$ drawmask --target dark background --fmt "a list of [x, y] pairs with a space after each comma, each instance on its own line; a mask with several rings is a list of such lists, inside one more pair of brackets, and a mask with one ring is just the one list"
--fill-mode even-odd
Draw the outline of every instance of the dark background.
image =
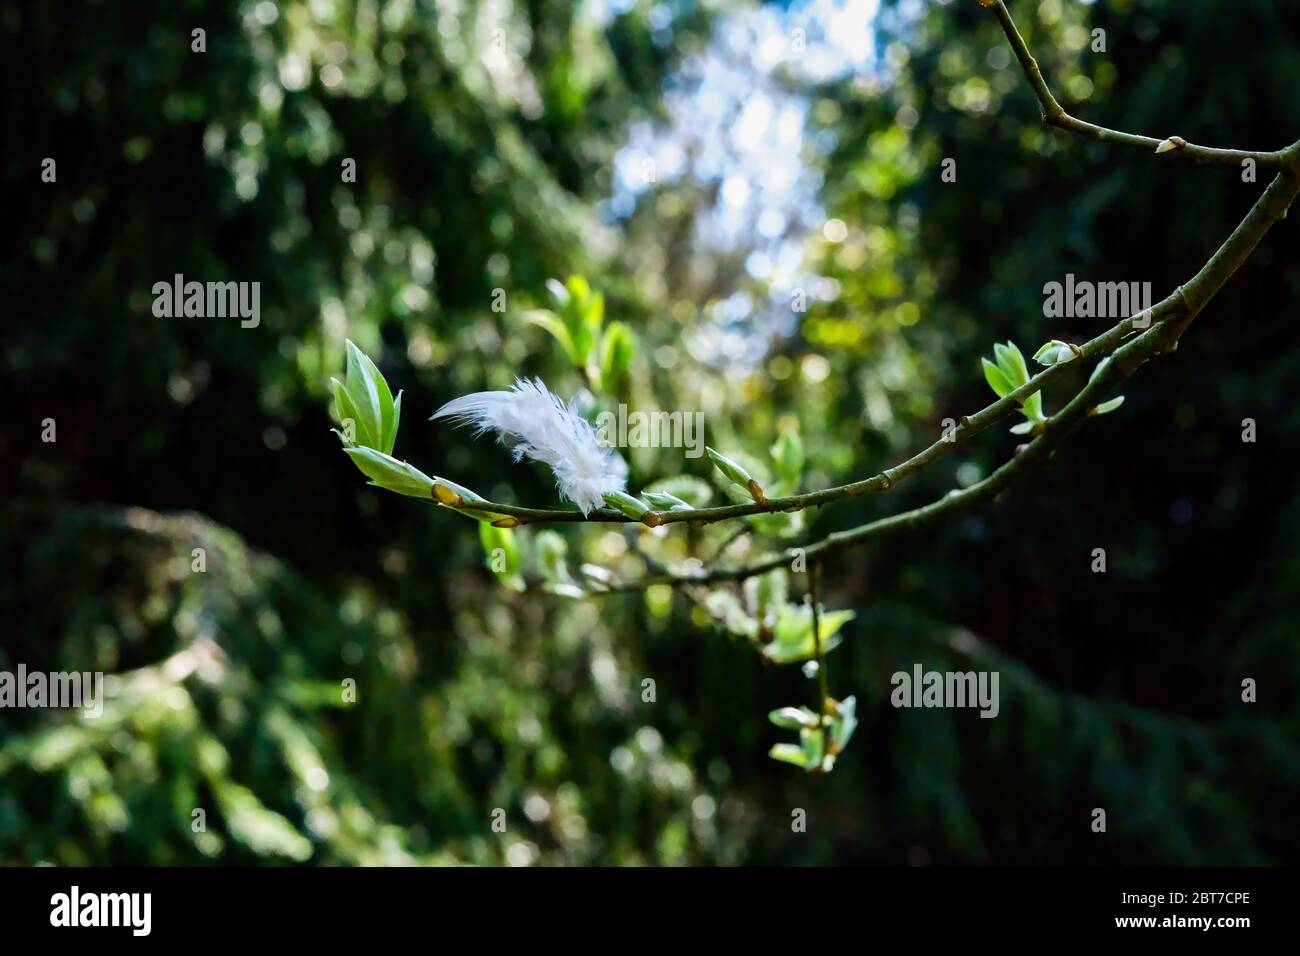
[[[831, 148], [809, 155], [824, 213], [849, 225], [845, 243], [807, 239], [809, 267], [838, 281], [837, 295], [796, 317], [748, 367], [703, 355], [686, 344], [717, 319], [710, 304], [746, 284], [742, 254], [707, 249], [693, 229], [715, 200], [718, 183], [686, 176], [657, 183], [622, 221], [603, 215], [614, 157], [635, 121], [663, 121], [679, 68], [743, 7], [637, 3], [597, 27], [564, 2], [517, 2], [506, 27], [537, 97], [532, 107], [495, 95], [478, 62], [482, 4], [462, 0], [459, 19], [432, 4], [334, 3], [218, 3], [19, 5], [0, 12], [5, 252], [0, 503], [0, 669], [100, 670], [129, 676], [101, 721], [48, 712], [0, 711], [0, 863], [118, 863], [1295, 863], [1300, 845], [1300, 666], [1294, 647], [1299, 597], [1295, 303], [1300, 294], [1295, 217], [1281, 224], [1190, 329], [1177, 353], [1150, 364], [1126, 386], [1124, 408], [1089, 424], [1042, 469], [982, 510], [836, 558], [825, 569], [827, 606], [857, 611], [832, 659], [832, 690], [857, 696], [863, 725], [831, 776], [812, 778], [770, 760], [768, 710], [812, 697], [797, 669], [771, 669], [682, 594], [576, 602], [503, 590], [493, 580], [471, 521], [365, 486], [330, 432], [328, 377], [342, 374], [344, 336], [362, 345], [406, 398], [397, 455], [494, 498], [552, 504], [551, 479], [488, 443], [424, 421], [447, 398], [535, 373], [566, 396], [582, 385], [549, 337], [521, 320], [551, 277], [584, 274], [639, 341], [626, 399], [644, 407], [709, 409], [709, 444], [760, 457], [790, 421], [804, 437], [809, 489], [870, 475], [934, 440], [942, 419], [972, 412], [992, 399], [977, 367], [996, 341], [1087, 340], [1105, 324], [1042, 318], [1042, 285], [1071, 273], [1101, 281], [1150, 281], [1157, 299], [1191, 276], [1244, 215], [1267, 181], [1046, 132], [994, 19], [975, 2], [883, 6], [874, 71], [821, 84], [778, 73]], [[1011, 6], [1065, 108], [1113, 127], [1214, 145], [1275, 150], [1299, 138], [1300, 3], [1257, 1], [1046, 3]], [[809, 515], [808, 539], [935, 498], [1012, 454], [1009, 418], [896, 491]], [[1001, 716], [889, 707], [889, 676], [914, 664], [1001, 672]], [[175, 275], [261, 283], [262, 323], [153, 317], [151, 287]], [[619, 532], [564, 527], [571, 558], [637, 571]], [[705, 467], [670, 450], [632, 456], [634, 483]], [[1104, 55], [1079, 42], [1095, 26], [1107, 30]], [[342, 679], [357, 680], [359, 703], [338, 705]], [[958, 159], [958, 183], [940, 182], [942, 158]], [[357, 184], [339, 182], [342, 158], [357, 160]], [[707, 555], [727, 529], [709, 529], [697, 542]], [[40, 182], [43, 158], [57, 159], [57, 183]], [[207, 53], [189, 50], [195, 26], [207, 29]], [[657, 680], [657, 703], [641, 702], [642, 678]], [[207, 549], [207, 573], [190, 571], [194, 547]], [[1258, 681], [1258, 702], [1241, 702], [1242, 679]], [[807, 810], [808, 832], [791, 832], [792, 809]], [[507, 312], [490, 310], [493, 288], [508, 291]], [[1096, 547], [1107, 549], [1107, 573], [1090, 572]], [[1095, 807], [1107, 810], [1107, 833], [1090, 830]]]

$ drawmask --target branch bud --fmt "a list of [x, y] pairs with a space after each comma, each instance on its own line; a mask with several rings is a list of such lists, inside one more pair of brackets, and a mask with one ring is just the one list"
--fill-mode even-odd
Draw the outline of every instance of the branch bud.
[[693, 510], [692, 505], [677, 496], [664, 492], [643, 491], [641, 497], [658, 510], [676, 511], [683, 510]]
[[1071, 360], [1081, 354], [1077, 347], [1063, 341], [1053, 339], [1044, 344], [1033, 356], [1034, 360], [1043, 366], [1050, 366]]
[[648, 506], [637, 498], [624, 492], [608, 491], [603, 494], [604, 501], [611, 507], [632, 519], [641, 520], [649, 511]]
[[717, 469], [727, 478], [731, 481], [746, 487], [753, 480], [752, 476], [745, 469], [735, 462], [719, 453], [710, 447], [706, 446], [706, 452]]

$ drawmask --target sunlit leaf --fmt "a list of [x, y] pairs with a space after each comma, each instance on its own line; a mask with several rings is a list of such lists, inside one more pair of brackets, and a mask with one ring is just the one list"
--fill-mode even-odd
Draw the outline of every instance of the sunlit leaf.
[[621, 322], [611, 322], [605, 330], [601, 339], [601, 350], [600, 369], [603, 387], [608, 392], [620, 394], [626, 391], [629, 378], [631, 363], [635, 353], [635, 340], [629, 327]]
[[830, 753], [835, 754], [842, 752], [850, 740], [858, 724], [856, 716], [856, 700], [855, 696], [849, 696], [838, 702], [835, 716], [831, 719], [830, 730]]
[[[809, 606], [786, 604], [779, 610], [773, 632], [773, 639], [763, 647], [763, 656], [774, 663], [781, 664], [794, 663], [814, 658], [816, 651], [812, 628], [812, 611]], [[827, 653], [840, 645], [842, 638], [839, 632], [843, 625], [854, 618], [855, 614], [851, 609], [821, 613], [821, 643], [823, 653]]]
[[1003, 371], [996, 365], [986, 358], [982, 358], [981, 363], [986, 381], [993, 390], [1000, 398], [1009, 395], [1014, 389]]
[[1095, 414], [1105, 414], [1113, 411], [1119, 408], [1124, 402], [1124, 396], [1120, 395], [1096, 406], [1095, 410]]
[[805, 727], [800, 732], [800, 741], [805, 760], [805, 766], [810, 769], [819, 767], [825, 755], [825, 733], [820, 727], [814, 728]]
[[562, 320], [554, 313], [548, 310], [535, 309], [523, 312], [523, 319], [527, 322], [545, 329], [560, 344], [569, 360], [576, 365], [582, 365], [585, 360], [585, 354], [580, 353], [571, 333]]
[[516, 534], [513, 529], [497, 527], [487, 523], [480, 523], [479, 528], [480, 539], [485, 555], [485, 565], [508, 587], [514, 590], [523, 590], [522, 568], [522, 557]]
[[804, 769], [808, 768], [807, 754], [804, 749], [793, 744], [777, 743], [769, 751], [769, 756], [777, 761], [789, 763]]
[[376, 486], [408, 496], [427, 499], [432, 497], [434, 483], [432, 478], [405, 462], [371, 448], [361, 447], [349, 447], [344, 449], [358, 467]]
[[771, 711], [768, 716], [770, 721], [777, 726], [788, 729], [798, 729], [806, 727], [817, 727], [819, 720], [819, 716], [806, 707], [785, 707]]

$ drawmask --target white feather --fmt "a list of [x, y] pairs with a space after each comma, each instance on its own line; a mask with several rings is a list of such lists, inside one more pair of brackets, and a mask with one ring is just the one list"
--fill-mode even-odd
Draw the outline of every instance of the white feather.
[[627, 467], [621, 456], [599, 444], [595, 431], [573, 402], [567, 405], [538, 379], [517, 379], [512, 390], [473, 393], [450, 401], [437, 410], [431, 419], [448, 418], [459, 424], [476, 425], [478, 435], [490, 429], [497, 432], [502, 443], [511, 447], [516, 461], [526, 458], [546, 463], [554, 473], [561, 495], [575, 503], [584, 515], [604, 504], [603, 495], [605, 491], [624, 491], [626, 483]]

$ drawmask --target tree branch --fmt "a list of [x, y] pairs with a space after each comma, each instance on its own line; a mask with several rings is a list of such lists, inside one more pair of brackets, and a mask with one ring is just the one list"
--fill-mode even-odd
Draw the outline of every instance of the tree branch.
[[[1300, 177], [1288, 167], [1278, 174], [1229, 237], [1194, 276], [1149, 311], [1160, 319], [1144, 332], [1120, 345], [1069, 403], [1048, 420], [1041, 434], [984, 480], [916, 509], [889, 516], [844, 532], [836, 532], [806, 547], [791, 549], [742, 567], [710, 569], [700, 574], [648, 578], [612, 588], [613, 592], [639, 591], [652, 584], [701, 584], [742, 580], [781, 567], [789, 567], [800, 556], [811, 565], [836, 552], [902, 530], [911, 530], [995, 496], [1020, 475], [1045, 459], [1093, 410], [1103, 397], [1150, 358], [1173, 351], [1186, 328], [1254, 250], [1273, 223], [1284, 218], [1300, 190]], [[1131, 326], [1131, 318], [1115, 327]]]
[[[1274, 221], [1283, 219], [1300, 189], [1300, 141], [1273, 153], [1195, 146], [1175, 137], [1165, 141], [1104, 128], [1072, 117], [1057, 102], [1002, 0], [979, 0], [993, 8], [1041, 106], [1046, 124], [1100, 141], [1153, 150], [1163, 146], [1201, 162], [1236, 165], [1247, 158], [1280, 171], [1241, 222], [1193, 278], [1146, 311], [1127, 318], [1075, 350], [1077, 358], [1106, 357], [1092, 377], [1023, 450], [983, 480], [929, 504], [829, 536], [804, 548], [791, 549], [748, 565], [732, 568], [711, 567], [692, 574], [659, 574], [605, 589], [597, 593], [637, 592], [655, 584], [694, 585], [740, 580], [792, 563], [798, 555], [815, 562], [832, 553], [899, 530], [914, 528], [993, 496], [1035, 464], [1043, 461], [1095, 408], [1099, 397], [1132, 374], [1151, 357], [1173, 351], [1189, 324], [1250, 255]], [[696, 526], [763, 513], [790, 512], [889, 489], [1014, 410], [1058, 376], [1069, 361], [1049, 366], [1012, 392], [959, 421], [956, 430], [900, 464], [868, 478], [819, 491], [736, 505], [667, 512], [649, 511], [639, 521], [649, 526], [686, 522]], [[609, 509], [598, 509], [584, 515], [577, 511], [532, 508], [480, 501], [464, 502], [464, 506], [505, 516], [496, 524], [506, 526], [548, 522], [628, 523], [638, 520]]]
[[[651, 526], [686, 522], [701, 525], [758, 514], [794, 511], [890, 489], [901, 480], [920, 471], [964, 440], [973, 436], [1012, 412], [1031, 396], [1061, 375], [1073, 360], [1047, 367], [1012, 392], [970, 415], [961, 417], [951, 439], [941, 438], [914, 456], [876, 475], [854, 482], [808, 493], [771, 498], [766, 501], [672, 512], [647, 512], [640, 522]], [[585, 516], [576, 510], [542, 509], [480, 501], [465, 502], [465, 507], [515, 518], [511, 526], [550, 522], [625, 523], [638, 520], [609, 509], [596, 509]], [[1078, 348], [1078, 358], [1108, 356], [1126, 336], [1159, 320], [1169, 305], [1163, 302], [1142, 313], [1127, 318]]]
[[1274, 151], [1255, 151], [1209, 147], [1192, 144], [1177, 136], [1161, 139], [1110, 129], [1073, 117], [1059, 104], [1047, 84], [1036, 60], [1030, 52], [1003, 0], [980, 0], [981, 4], [992, 8], [1039, 102], [1043, 121], [1046, 125], [1096, 140], [1153, 152], [1167, 153], [1192, 159], [1200, 163], [1239, 166], [1248, 159], [1265, 168], [1296, 168], [1299, 156], [1294, 148]]

